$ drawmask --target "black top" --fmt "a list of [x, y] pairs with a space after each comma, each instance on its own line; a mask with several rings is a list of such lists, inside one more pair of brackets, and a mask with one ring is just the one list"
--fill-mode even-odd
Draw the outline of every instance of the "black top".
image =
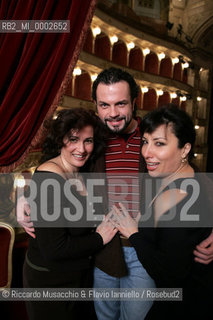
[[[183, 286], [187, 279], [191, 278], [196, 274], [204, 276], [208, 268], [213, 267], [212, 263], [208, 266], [194, 262], [193, 250], [195, 249], [195, 246], [208, 237], [212, 230], [212, 227], [199, 227], [199, 222], [188, 222], [189, 228], [186, 222], [181, 221], [180, 216], [181, 211], [191, 198], [192, 198], [193, 188], [188, 188], [186, 197], [176, 205], [176, 215], [172, 220], [166, 221], [163, 220], [163, 216], [172, 213], [168, 211], [161, 216], [157, 223], [157, 227], [147, 228], [145, 224], [142, 223], [139, 232], [132, 235], [129, 239], [136, 250], [140, 261], [152, 277], [156, 282], [158, 287], [166, 287]], [[188, 218], [192, 214], [196, 214], [201, 217], [209, 214], [205, 204], [202, 189], [199, 196], [195, 201], [190, 203], [191, 205], [188, 209], [187, 214]], [[177, 189], [180, 189], [181, 183], [186, 179], [179, 179], [174, 181]], [[198, 281], [200, 285], [204, 285], [201, 277]], [[167, 189], [172, 187], [170, 185], [162, 191], [162, 193]], [[201, 223], [206, 219], [200, 218]], [[208, 281], [204, 284], [208, 286], [209, 282]], [[154, 220], [152, 219], [153, 224], [154, 226]]]
[[[183, 288], [183, 299], [185, 304], [189, 300], [191, 304], [196, 304], [196, 312], [199, 308], [198, 304], [200, 303], [200, 310], [202, 309], [201, 296], [205, 294], [206, 299], [212, 300], [208, 294], [212, 291], [213, 281], [213, 263], [206, 265], [195, 262], [193, 252], [195, 246], [208, 237], [212, 230], [212, 227], [199, 227], [199, 223], [195, 222], [193, 228], [193, 223], [189, 221], [187, 228], [187, 223], [182, 222], [180, 218], [181, 211], [184, 207], [192, 199], [193, 188], [188, 188], [186, 197], [175, 206], [176, 214], [172, 221], [163, 221], [163, 216], [169, 214], [169, 212], [164, 213], [159, 220], [156, 227], [144, 227], [142, 222], [141, 227], [137, 233], [133, 234], [129, 239], [136, 251], [139, 259], [149, 274], [155, 281], [158, 288]], [[205, 201], [205, 191], [201, 188], [199, 196], [195, 201], [191, 201], [187, 214], [197, 214], [201, 217], [200, 221], [202, 222], [204, 216], [209, 214], [209, 210]], [[156, 312], [156, 319], [165, 312], [165, 308], [158, 308]], [[184, 179], [179, 179], [175, 181], [176, 188], [179, 189]], [[178, 311], [179, 306], [176, 301], [174, 304]], [[165, 305], [160, 301], [158, 306], [162, 307]], [[174, 308], [171, 309], [174, 317]], [[198, 299], [194, 298], [197, 293]], [[155, 317], [150, 317], [150, 319], [155, 319]], [[153, 224], [154, 226], [154, 220], [152, 219]], [[168, 308], [168, 303], [165, 307]]]
[[[69, 182], [58, 174], [52, 172], [36, 170], [32, 178], [31, 186], [35, 186], [37, 192], [31, 191], [31, 197], [35, 206], [29, 201], [31, 208], [31, 220], [34, 222], [36, 238], [30, 237], [28, 255], [29, 261], [37, 266], [44, 267], [51, 271], [67, 271], [84, 269], [89, 267], [91, 263], [91, 255], [103, 248], [103, 241], [101, 236], [92, 228], [85, 226], [86, 204], [86, 196], [80, 195], [74, 187], [67, 188]], [[69, 218], [78, 214], [83, 214], [81, 220], [73, 221], [68, 221], [66, 217], [66, 212]], [[47, 222], [46, 216], [51, 221]], [[66, 183], [66, 192], [64, 187]], [[32, 197], [36, 194], [35, 199]], [[84, 227], [79, 223], [83, 223]]]

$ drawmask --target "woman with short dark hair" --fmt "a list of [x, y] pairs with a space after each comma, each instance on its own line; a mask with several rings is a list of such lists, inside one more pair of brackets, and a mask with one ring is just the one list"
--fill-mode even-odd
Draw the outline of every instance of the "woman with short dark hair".
[[[138, 223], [129, 216], [124, 206], [120, 203], [120, 209], [114, 207], [114, 214], [112, 222], [121, 233], [130, 240], [136, 251], [139, 259], [149, 274], [155, 280], [157, 288], [172, 288], [174, 294], [177, 287], [183, 289], [182, 301], [166, 301], [166, 297], [160, 301], [155, 301], [146, 319], [197, 319], [209, 319], [208, 315], [213, 299], [212, 290], [213, 280], [213, 263], [202, 265], [194, 261], [193, 249], [212, 232], [212, 206], [207, 195], [207, 191], [199, 174], [196, 175], [191, 164], [195, 139], [195, 132], [193, 123], [188, 114], [173, 105], [169, 105], [152, 111], [144, 117], [141, 125], [143, 142], [142, 154], [146, 162], [149, 178], [152, 182], [153, 190], [152, 200], [147, 204], [146, 215], [150, 213], [150, 219], [144, 219], [144, 210], [141, 217], [140, 228], [138, 228]], [[178, 293], [173, 298], [181, 297]], [[150, 189], [146, 192], [151, 193]]]

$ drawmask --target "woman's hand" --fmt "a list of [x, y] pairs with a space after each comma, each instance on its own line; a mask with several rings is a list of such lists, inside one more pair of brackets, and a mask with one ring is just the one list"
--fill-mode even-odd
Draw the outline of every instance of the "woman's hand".
[[212, 262], [213, 260], [213, 232], [212, 232], [207, 239], [203, 240], [198, 246], [197, 244], [195, 251], [194, 249], [195, 261], [198, 262], [199, 262], [203, 264], [208, 264]]
[[30, 219], [30, 207], [27, 201], [24, 196], [21, 196], [18, 200], [17, 202], [16, 211], [17, 220], [19, 224], [23, 227], [28, 234], [34, 238], [36, 238], [35, 234], [35, 230], [33, 226], [33, 224]]
[[133, 234], [137, 232], [138, 232], [138, 222], [140, 218], [140, 214], [139, 212], [135, 219], [132, 218], [125, 207], [122, 203], [119, 203], [120, 209], [115, 206], [113, 206], [113, 213], [111, 213], [110, 218], [111, 223], [120, 231], [122, 235], [128, 238]]
[[105, 215], [103, 222], [97, 227], [96, 232], [100, 234], [103, 240], [103, 243], [104, 245], [110, 242], [117, 232], [118, 231], [117, 229], [112, 223], [109, 218], [109, 217], [110, 212], [106, 217]]

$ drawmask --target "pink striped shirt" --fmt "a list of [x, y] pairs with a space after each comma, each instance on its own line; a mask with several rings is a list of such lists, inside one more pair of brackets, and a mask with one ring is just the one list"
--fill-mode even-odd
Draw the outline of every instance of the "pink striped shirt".
[[109, 207], [121, 201], [125, 206], [130, 214], [134, 217], [139, 210], [139, 184], [138, 179], [139, 169], [139, 165], [141, 138], [139, 127], [134, 131], [128, 138], [126, 142], [122, 135], [117, 135], [112, 137], [108, 139], [107, 148], [105, 156], [106, 171], [108, 183], [108, 191]]

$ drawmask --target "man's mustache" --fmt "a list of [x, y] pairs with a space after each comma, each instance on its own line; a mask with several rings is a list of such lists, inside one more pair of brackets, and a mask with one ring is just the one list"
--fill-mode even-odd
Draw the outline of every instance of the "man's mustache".
[[105, 118], [105, 122], [111, 122], [125, 120], [126, 118], [125, 117], [121, 117], [113, 118], [107, 117], [109, 118]]

